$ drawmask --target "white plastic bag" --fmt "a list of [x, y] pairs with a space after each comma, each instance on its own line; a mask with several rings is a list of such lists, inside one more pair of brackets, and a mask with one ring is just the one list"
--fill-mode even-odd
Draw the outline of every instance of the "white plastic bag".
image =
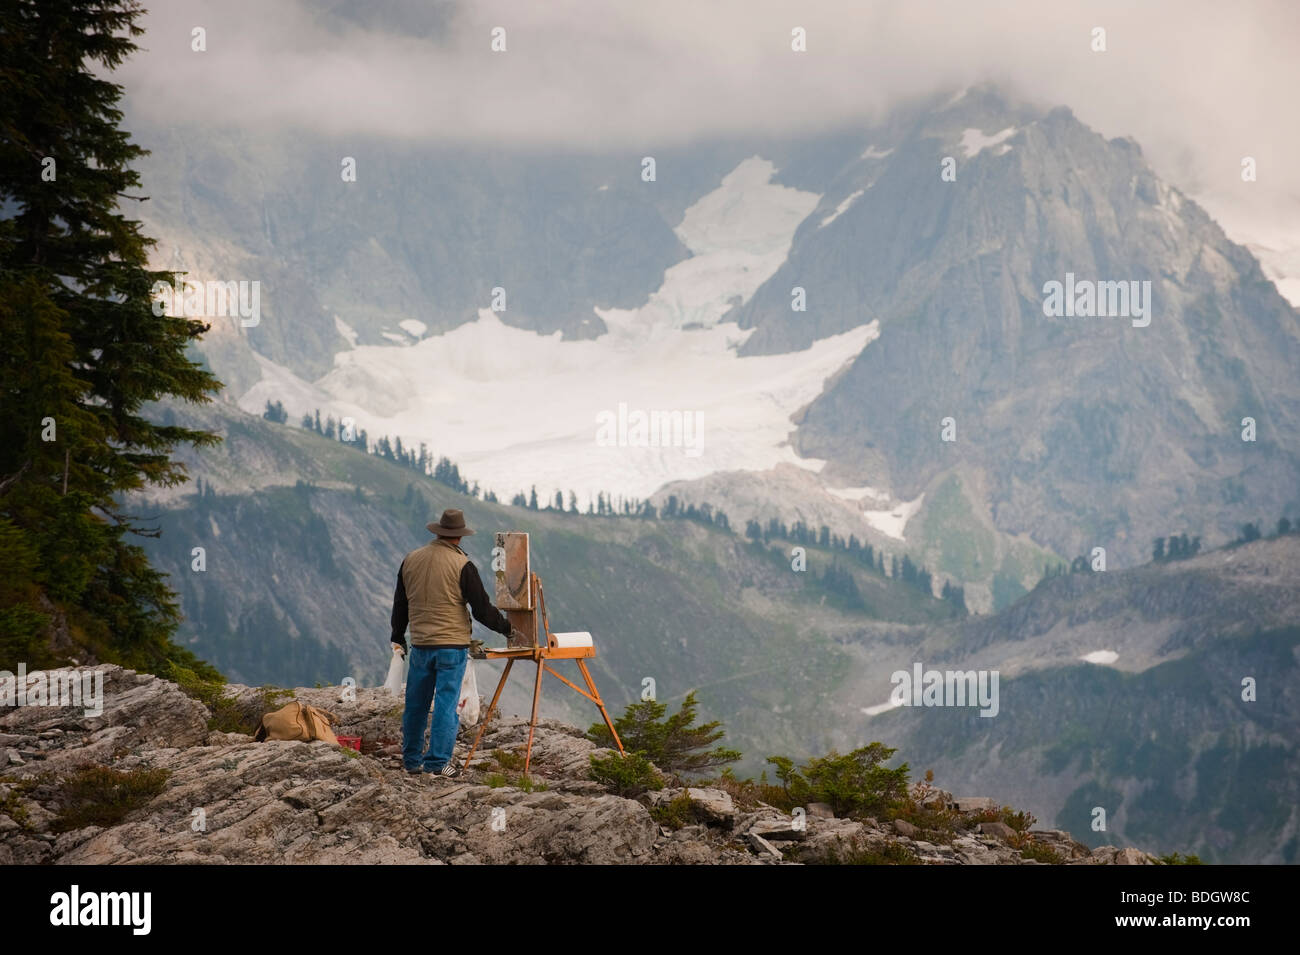
[[460, 690], [458, 709], [461, 724], [472, 727], [478, 724], [480, 717], [480, 703], [473, 663], [473, 659], [468, 659]]
[[385, 690], [394, 695], [402, 695], [405, 678], [406, 656], [398, 649], [394, 649], [386, 680], [383, 686]]

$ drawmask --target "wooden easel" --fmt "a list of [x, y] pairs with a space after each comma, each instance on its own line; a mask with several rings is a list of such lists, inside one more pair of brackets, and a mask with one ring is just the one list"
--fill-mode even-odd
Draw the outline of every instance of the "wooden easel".
[[[550, 629], [540, 579], [529, 568], [528, 537], [526, 533], [497, 533], [493, 567], [504, 565], [503, 569], [496, 571], [496, 603], [505, 613], [513, 628], [526, 635], [526, 642], [507, 641], [507, 648], [485, 650], [486, 659], [506, 659], [506, 665], [464, 764], [467, 769], [491, 719], [515, 662], [519, 660], [532, 660], [537, 668], [523, 773], [528, 774], [541, 692], [543, 672], [548, 672], [572, 689], [595, 703], [612, 735], [620, 755], [627, 755], [584, 660], [596, 655], [595, 645], [565, 646]], [[570, 659], [575, 660], [587, 687], [585, 691], [547, 664], [549, 660]], [[539, 615], [544, 640], [538, 640]]]

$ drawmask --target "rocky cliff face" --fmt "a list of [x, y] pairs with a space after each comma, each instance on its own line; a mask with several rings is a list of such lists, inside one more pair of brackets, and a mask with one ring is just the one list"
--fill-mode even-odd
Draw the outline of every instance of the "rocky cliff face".
[[[83, 707], [22, 706], [0, 714], [0, 864], [251, 863], [585, 863], [765, 864], [902, 858], [932, 864], [1038, 864], [1013, 847], [1019, 835], [1000, 823], [982, 823], [940, 846], [905, 822], [839, 820], [817, 804], [808, 806], [805, 827], [772, 806], [741, 804], [721, 789], [664, 789], [640, 801], [610, 794], [588, 776], [590, 755], [604, 753], [575, 728], [549, 720], [538, 727], [529, 785], [502, 785], [501, 756], [523, 745], [528, 725], [518, 717], [495, 719], [467, 776], [455, 782], [405, 774], [396, 753], [401, 702], [379, 689], [358, 689], [349, 701], [339, 688], [294, 690], [293, 697], [335, 712], [340, 734], [362, 737], [361, 754], [323, 742], [254, 742], [249, 735], [211, 730], [212, 711], [170, 681], [108, 666], [101, 715], [87, 716]], [[1134, 849], [1088, 849], [1059, 831], [1033, 832], [1024, 841], [1073, 864], [1150, 864], [1153, 858]], [[259, 712], [268, 704], [264, 691], [233, 685], [221, 705], [225, 711]], [[689, 823], [673, 829], [655, 822], [650, 809], [684, 797], [690, 801]], [[957, 799], [936, 790], [928, 799], [969, 815], [993, 805], [991, 799]], [[86, 793], [83, 779], [97, 767], [109, 767], [119, 782]], [[94, 801], [102, 824], [76, 825], [78, 799]], [[464, 727], [456, 751], [463, 760], [471, 730]], [[134, 779], [152, 780], [130, 800]]]

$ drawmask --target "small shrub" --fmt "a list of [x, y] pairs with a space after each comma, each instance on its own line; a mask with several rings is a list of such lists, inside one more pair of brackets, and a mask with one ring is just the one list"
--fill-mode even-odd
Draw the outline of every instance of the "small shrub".
[[812, 802], [824, 802], [830, 805], [837, 816], [883, 816], [906, 799], [909, 767], [906, 763], [893, 770], [879, 765], [894, 755], [895, 750], [877, 741], [842, 755], [833, 749], [827, 756], [810, 759], [801, 769], [796, 769], [792, 760], [785, 757], [769, 757], [768, 762], [776, 766], [776, 774], [784, 785], [783, 803], [778, 806], [786, 810]]
[[665, 803], [650, 807], [649, 811], [652, 818], [657, 823], [670, 829], [679, 829], [696, 821], [692, 803], [686, 792]]
[[[21, 797], [34, 788], [35, 780], [29, 779], [10, 783], [8, 791], [0, 797], [0, 813], [9, 816], [22, 830], [30, 830], [31, 826], [29, 813], [23, 804]], [[7, 779], [3, 782], [9, 783]]]
[[663, 788], [663, 782], [652, 763], [641, 752], [630, 752], [623, 758], [616, 754], [605, 758], [597, 757], [594, 753], [590, 757], [590, 776], [614, 794], [630, 798], [640, 795], [644, 792]]
[[999, 821], [1003, 822], [1018, 833], [1027, 833], [1038, 820], [1028, 811], [1015, 811], [1008, 807], [1003, 807], [999, 812]]
[[63, 781], [56, 796], [62, 808], [52, 827], [54, 832], [63, 832], [91, 826], [110, 827], [119, 823], [132, 811], [146, 804], [163, 791], [169, 772], [161, 769], [138, 769], [122, 771], [103, 766], [94, 765], [81, 768]]
[[1196, 854], [1182, 854], [1176, 852], [1158, 857], [1157, 862], [1163, 865], [1202, 865], [1203, 863]]
[[487, 776], [484, 781], [486, 785], [492, 788], [501, 788], [507, 785], [508, 781], [505, 775], [500, 773], [492, 773]]
[[[718, 720], [694, 727], [697, 703], [693, 690], [683, 700], [678, 713], [666, 717], [667, 705], [651, 700], [629, 704], [624, 714], [613, 722], [627, 753], [640, 752], [664, 772], [673, 775], [701, 773], [740, 760], [742, 753], [723, 747], [709, 748], [726, 734]], [[588, 730], [588, 737], [603, 746], [614, 748], [613, 737], [603, 722], [592, 725]]]

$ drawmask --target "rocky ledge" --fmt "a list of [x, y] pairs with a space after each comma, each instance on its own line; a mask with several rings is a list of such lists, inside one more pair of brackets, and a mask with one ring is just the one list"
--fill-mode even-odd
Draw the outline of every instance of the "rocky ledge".
[[[827, 807], [812, 803], [797, 817], [760, 803], [741, 806], [726, 790], [707, 788], [667, 788], [633, 799], [611, 794], [590, 778], [590, 755], [611, 755], [573, 727], [547, 720], [538, 725], [529, 779], [518, 777], [518, 755], [526, 741], [527, 722], [517, 717], [495, 718], [466, 777], [453, 781], [404, 773], [397, 752], [402, 702], [380, 689], [301, 688], [269, 699], [263, 690], [231, 685], [219, 707], [224, 712], [257, 712], [295, 697], [338, 716], [337, 733], [362, 738], [362, 752], [318, 742], [254, 742], [250, 735], [213, 730], [214, 711], [168, 680], [115, 667], [99, 667], [104, 676], [103, 712], [90, 717], [82, 707], [25, 706], [0, 708], [0, 864], [311, 863], [406, 863], [759, 864], [896, 861], [936, 864], [1041, 864], [1040, 857], [1073, 864], [1152, 864], [1155, 858], [1134, 849], [1088, 848], [1060, 831], [1016, 832], [1002, 822], [971, 823], [943, 841], [927, 841], [926, 833], [905, 822], [837, 819]], [[928, 800], [960, 815], [991, 809], [992, 800], [955, 798], [936, 790]], [[474, 731], [463, 727], [456, 753], [463, 761]]]

